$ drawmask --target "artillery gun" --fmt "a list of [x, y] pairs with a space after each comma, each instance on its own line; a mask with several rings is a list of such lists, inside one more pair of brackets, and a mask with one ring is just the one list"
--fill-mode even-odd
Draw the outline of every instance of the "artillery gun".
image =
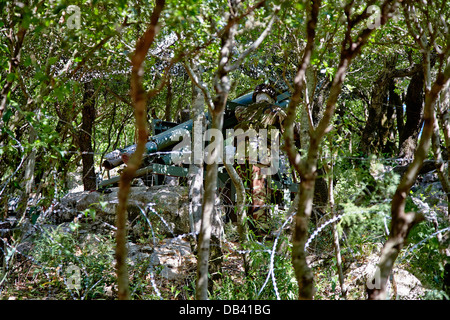
[[[173, 163], [174, 155], [181, 150], [173, 150], [179, 143], [182, 136], [187, 132], [192, 133], [193, 127], [193, 120], [189, 120], [185, 122], [179, 123], [165, 121], [158, 119], [154, 119], [152, 123], [152, 132], [146, 144], [145, 152], [141, 168], [136, 171], [135, 178], [140, 177], [143, 179], [145, 184], [160, 185], [165, 183], [165, 177], [169, 177], [184, 178], [188, 176], [189, 165]], [[298, 188], [297, 184], [293, 182], [293, 178], [290, 172], [287, 158], [282, 155], [279, 158], [279, 164], [277, 172], [269, 177], [271, 189], [280, 196], [287, 195], [292, 199], [292, 194], [296, 192]], [[237, 107], [247, 107], [255, 103], [255, 96], [258, 86], [254, 92], [249, 93], [227, 102], [224, 116], [223, 133], [228, 129], [233, 129], [239, 122], [235, 113]], [[124, 163], [126, 164], [131, 155], [136, 150], [136, 144], [121, 149], [115, 150], [105, 155], [102, 165], [106, 170], [110, 170]], [[225, 169], [219, 165], [218, 182], [218, 190], [226, 189], [230, 190], [227, 196], [231, 199], [235, 199], [234, 187]], [[285, 92], [276, 96], [272, 104], [284, 109], [289, 102], [290, 92]], [[116, 185], [120, 179], [120, 175], [109, 179], [99, 182], [99, 189], [104, 189], [110, 186]], [[277, 200], [274, 203], [284, 202], [281, 198]], [[209, 116], [206, 112], [205, 117], [208, 123]]]

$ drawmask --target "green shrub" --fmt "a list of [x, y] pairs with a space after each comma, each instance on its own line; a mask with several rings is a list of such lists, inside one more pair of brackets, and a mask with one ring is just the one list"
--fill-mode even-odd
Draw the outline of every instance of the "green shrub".
[[[267, 248], [256, 242], [252, 242], [250, 245], [252, 251], [249, 254], [249, 272], [247, 276], [242, 275], [234, 277], [229, 274], [224, 273], [217, 288], [212, 294], [211, 299], [224, 300], [232, 299], [241, 300], [256, 300], [260, 299], [267, 300], [273, 300], [277, 299], [276, 291], [281, 300], [287, 300], [297, 299], [298, 295], [298, 287], [291, 261], [291, 257], [290, 252], [286, 254], [275, 253], [273, 257], [273, 278], [271, 277], [267, 280], [267, 277], [270, 271], [270, 261], [272, 253], [267, 251]], [[272, 282], [275, 278], [276, 288]]]
[[39, 285], [44, 288], [49, 287], [56, 288], [60, 299], [108, 299], [112, 298], [110, 289], [111, 290], [115, 282], [115, 272], [113, 266], [114, 241], [109, 237], [100, 235], [87, 235], [82, 242], [77, 238], [76, 233], [63, 230], [61, 226], [44, 232], [35, 241], [33, 256], [34, 260], [37, 264], [33, 270]]

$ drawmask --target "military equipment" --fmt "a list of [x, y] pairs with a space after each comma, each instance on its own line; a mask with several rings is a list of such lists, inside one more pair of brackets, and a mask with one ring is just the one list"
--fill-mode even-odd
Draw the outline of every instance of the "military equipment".
[[[179, 136], [184, 130], [192, 131], [193, 122], [194, 121], [190, 120], [175, 126], [154, 136], [150, 137], [146, 145], [146, 149], [145, 153], [148, 155], [164, 150], [179, 142], [172, 138]], [[115, 150], [105, 155], [105, 159], [102, 165], [105, 169], [110, 170], [115, 167], [123, 163], [126, 163], [131, 155], [136, 151], [136, 145], [134, 144], [119, 150]], [[161, 125], [161, 121], [157, 119], [153, 121], [153, 126], [157, 125]]]
[[[179, 124], [158, 119], [154, 119], [152, 123], [152, 135], [147, 141], [142, 167], [136, 172], [135, 177], [141, 177], [149, 175], [169, 176], [178, 177], [186, 177], [188, 173], [188, 165], [178, 165], [173, 162], [174, 147], [180, 142], [180, 137], [188, 131], [191, 133], [193, 128], [193, 119]], [[223, 127], [224, 133], [226, 129], [233, 129], [239, 122], [235, 114], [236, 107], [247, 107], [255, 102], [255, 92], [251, 92], [228, 102], [225, 110]], [[287, 160], [281, 156], [279, 170], [275, 175], [271, 177], [271, 184], [275, 189], [280, 190], [284, 189], [294, 193], [297, 189], [297, 186], [289, 173]], [[110, 170], [128, 161], [129, 157], [135, 152], [136, 145], [131, 145], [121, 149], [115, 150], [105, 155], [102, 165], [105, 169]], [[275, 105], [284, 109], [288, 102], [290, 95], [288, 91], [277, 96], [271, 91], [265, 89], [260, 92], [268, 93], [272, 96], [276, 97]], [[225, 170], [219, 170], [219, 187], [230, 183], [229, 178]], [[119, 181], [119, 176], [99, 182], [99, 189], [115, 184]], [[153, 179], [153, 184], [159, 184], [162, 179]], [[208, 122], [208, 112], [205, 116]], [[234, 189], [232, 185], [229, 189]]]

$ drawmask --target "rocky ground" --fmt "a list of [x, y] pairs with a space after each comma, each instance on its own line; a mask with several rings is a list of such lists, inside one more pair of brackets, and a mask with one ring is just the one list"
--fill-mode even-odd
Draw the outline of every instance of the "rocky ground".
[[[183, 288], [192, 287], [194, 282], [196, 269], [196, 258], [192, 251], [188, 210], [187, 188], [178, 186], [160, 186], [152, 187], [140, 186], [131, 188], [128, 207], [129, 221], [129, 239], [128, 248], [131, 267], [145, 263], [151, 285], [155, 298], [187, 299], [192, 298]], [[96, 235], [107, 235], [114, 237], [114, 220], [117, 203], [117, 188], [111, 188], [101, 192], [87, 192], [81, 191], [69, 193], [49, 211], [49, 215], [41, 215], [36, 223], [42, 228], [52, 229], [58, 226], [70, 233], [74, 222], [78, 222], [81, 227], [77, 229], [77, 234], [83, 242], [101, 241], [96, 239]], [[381, 245], [370, 247], [367, 255], [352, 261], [344, 261], [345, 269], [345, 283], [348, 299], [364, 299], [365, 284], [375, 273]], [[233, 227], [224, 223], [221, 218], [214, 222], [214, 233], [220, 237], [223, 255], [222, 272], [238, 283], [244, 281], [244, 270], [242, 256], [238, 251], [237, 237], [228, 234]], [[422, 299], [427, 289], [418, 278], [409, 272], [406, 265], [398, 264], [395, 268], [389, 284], [389, 299]], [[332, 253], [327, 256], [317, 255], [312, 253], [308, 260], [318, 279], [323, 275], [323, 270], [329, 268], [332, 257]], [[319, 281], [318, 298], [339, 298], [341, 291], [339, 284], [334, 281]], [[17, 250], [31, 257], [33, 248], [30, 244], [36, 229], [31, 224], [24, 233], [23, 240]], [[430, 197], [425, 201], [418, 198], [414, 200], [422, 210], [431, 212], [443, 206], [441, 199]], [[14, 221], [1, 223], [0, 229], [5, 237], [7, 229], [14, 230]], [[425, 186], [431, 196], [430, 188], [439, 189], [438, 183], [434, 181]], [[11, 293], [0, 293], [1, 298], [16, 298]], [[110, 297], [114, 299], [114, 284], [104, 292], [110, 292]], [[30, 286], [24, 283], [20, 285], [16, 282], [17, 288]], [[262, 273], [260, 277], [265, 278], [268, 273]], [[429, 207], [433, 201], [433, 210]], [[416, 188], [425, 187], [418, 184]]]

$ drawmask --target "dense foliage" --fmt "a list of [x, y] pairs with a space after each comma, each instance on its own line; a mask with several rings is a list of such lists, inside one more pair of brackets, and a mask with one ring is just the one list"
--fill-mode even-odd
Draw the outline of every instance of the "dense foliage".
[[[392, 1], [392, 8], [381, 1], [251, 1], [167, 0], [160, 15], [154, 40], [143, 65], [142, 86], [145, 90], [148, 125], [156, 118], [178, 123], [195, 115], [193, 104], [199, 89], [204, 98], [203, 110], [215, 116], [222, 96], [230, 100], [251, 92], [260, 83], [270, 84], [280, 93], [288, 91], [294, 96], [299, 89], [298, 105], [291, 104], [295, 126], [300, 128], [295, 151], [302, 163], [290, 162], [289, 172], [304, 182], [310, 169], [317, 184], [312, 214], [306, 211], [308, 238], [313, 235], [307, 253], [315, 262], [310, 264], [316, 287], [314, 299], [338, 299], [345, 296], [337, 275], [373, 253], [377, 254], [390, 237], [394, 211], [391, 200], [396, 197], [409, 163], [425, 152], [418, 178], [412, 173], [414, 185], [405, 192], [404, 212], [419, 212], [425, 217], [422, 222], [410, 226], [395, 263], [420, 279], [428, 291], [422, 298], [449, 299], [450, 209], [450, 124], [448, 86], [450, 54], [450, 3], [446, 1]], [[106, 153], [138, 142], [131, 85], [132, 58], [138, 41], [151, 23], [156, 1], [89, 1], [0, 1], [0, 223], [14, 216], [20, 223], [50, 216], [53, 206], [69, 192], [94, 189], [110, 173], [101, 165]], [[42, 229], [33, 236], [33, 250], [21, 256], [18, 246], [27, 230], [17, 231], [0, 240], [0, 299], [16, 296], [23, 298], [43, 297], [96, 299], [115, 298], [114, 235], [81, 237], [75, 220], [69, 229]], [[223, 272], [219, 289], [210, 292], [210, 299], [294, 299], [302, 296], [299, 269], [292, 261], [292, 236], [300, 232], [288, 220], [296, 213], [302, 218], [302, 204], [296, 206], [293, 196], [273, 215], [272, 232], [284, 228], [279, 237], [262, 240], [250, 232], [247, 242], [238, 245], [249, 253], [245, 275]], [[194, 299], [196, 290], [195, 273], [184, 283], [170, 283], [159, 277], [158, 269], [149, 273], [144, 263], [129, 266], [131, 297], [138, 299]], [[70, 264], [77, 264], [87, 276], [81, 290], [68, 290], [63, 272]], [[146, 220], [140, 223], [146, 233], [138, 242], [162, 241], [160, 220], [149, 232]], [[242, 241], [232, 223], [225, 228], [229, 241], [236, 243]], [[366, 298], [364, 286], [348, 293], [347, 298]], [[224, 255], [224, 263], [242, 259], [237, 250]], [[13, 284], [28, 282], [32, 290], [25, 295]], [[95, 221], [94, 209], [81, 213], [85, 220]], [[336, 255], [334, 237], [339, 236], [340, 254]], [[318, 10], [315, 25], [311, 27], [316, 6]], [[434, 184], [425, 182], [431, 174], [435, 179]], [[338, 96], [334, 105], [331, 98], [336, 91]], [[337, 84], [341, 70], [345, 76]], [[335, 223], [326, 223], [336, 215]], [[329, 127], [325, 121], [330, 114]]]

